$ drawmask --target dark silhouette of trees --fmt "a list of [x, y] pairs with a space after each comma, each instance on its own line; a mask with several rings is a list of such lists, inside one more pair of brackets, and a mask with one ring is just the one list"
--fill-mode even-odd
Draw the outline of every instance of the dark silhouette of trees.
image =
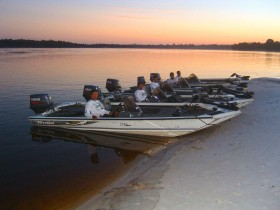
[[3, 39], [1, 40], [0, 41], [0, 48], [136, 48], [159, 49], [215, 49], [226, 50], [231, 49], [231, 45], [219, 45], [215, 44], [205, 45], [183, 44], [160, 44], [156, 45], [152, 44], [141, 44], [143, 45], [137, 44], [85, 44], [81, 44], [62, 41], [46, 40], [37, 41], [35, 40], [28, 40], [20, 39], [16, 40], [10, 39]]
[[256, 42], [251, 43], [243, 42], [245, 43], [234, 44], [232, 47], [233, 50], [253, 51], [271, 51], [280, 52], [280, 42], [272, 40], [273, 39], [269, 39], [264, 43], [259, 43], [261, 42], [256, 43]]
[[45, 40], [38, 41], [34, 40], [28, 40], [20, 39], [16, 40], [10, 39], [4, 39], [0, 40], [0, 48], [64, 48], [77, 47], [81, 47], [84, 45], [68, 42], [63, 41]]
[[98, 44], [85, 44], [73, 43], [64, 41], [46, 40], [40, 40], [42, 41], [35, 40], [31, 40], [19, 39], [15, 40], [11, 39], [0, 39], [0, 48], [131, 48], [162, 49], [207, 49], [226, 50], [233, 49], [231, 50], [252, 51], [271, 51], [280, 52], [280, 44], [277, 40], [276, 42], [272, 39], [268, 39], [265, 43], [255, 42], [249, 43], [245, 42], [237, 44], [231, 45], [221, 45], [213, 44], [205, 45], [183, 44], [156, 44], [158, 45], [152, 44], [106, 44], [102, 43]]

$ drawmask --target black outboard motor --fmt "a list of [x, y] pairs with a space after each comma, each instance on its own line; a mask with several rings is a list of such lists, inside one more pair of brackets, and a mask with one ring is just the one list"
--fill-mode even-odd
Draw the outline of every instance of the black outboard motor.
[[101, 90], [99, 86], [89, 85], [84, 85], [83, 93], [83, 97], [87, 100], [86, 101], [90, 100], [90, 91], [95, 90], [97, 90], [99, 93], [99, 99], [101, 99]]
[[150, 73], [150, 81], [152, 82], [155, 75], [159, 76], [158, 77], [159, 83], [161, 79], [161, 77], [159, 73]]
[[138, 77], [137, 78], [137, 84], [140, 83], [145, 84], [146, 82], [144, 76], [140, 76]]
[[110, 92], [121, 91], [121, 86], [119, 82], [119, 80], [115, 79], [107, 79], [106, 84], [106, 89]]
[[37, 114], [42, 113], [46, 111], [54, 106], [54, 104], [51, 98], [48, 94], [33, 94], [31, 95], [30, 96], [30, 109], [34, 111]]

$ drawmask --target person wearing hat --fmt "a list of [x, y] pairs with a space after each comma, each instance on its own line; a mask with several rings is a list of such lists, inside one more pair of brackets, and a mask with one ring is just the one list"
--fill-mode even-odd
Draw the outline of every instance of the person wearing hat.
[[146, 100], [147, 96], [147, 94], [144, 88], [145, 86], [145, 81], [143, 80], [139, 80], [137, 84], [137, 89], [134, 93], [135, 98], [137, 102], [142, 102]]
[[[155, 76], [153, 81], [149, 86], [151, 90], [150, 91], [149, 90], [150, 94], [147, 93], [145, 89], [145, 81], [141, 80], [138, 80], [137, 86], [137, 90], [134, 93], [135, 98], [137, 102], [142, 102], [147, 101], [148, 97], [148, 96], [152, 98], [157, 99], [161, 98], [162, 99], [166, 99], [166, 97], [165, 93], [161, 90], [159, 83], [157, 82], [159, 77]], [[155, 83], [154, 88], [152, 88], [152, 83]]]
[[98, 90], [93, 89], [93, 90], [90, 91], [90, 100], [86, 103], [85, 110], [85, 116], [89, 118], [96, 119], [101, 117], [105, 115], [112, 115], [113, 113], [113, 112], [106, 110], [101, 102], [98, 100], [99, 94]]

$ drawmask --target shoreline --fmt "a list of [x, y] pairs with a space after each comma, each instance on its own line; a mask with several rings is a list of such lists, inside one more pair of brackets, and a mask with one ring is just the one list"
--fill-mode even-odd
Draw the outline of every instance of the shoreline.
[[280, 85], [280, 80], [273, 78], [259, 78], [251, 80], [248, 88], [255, 92], [255, 101], [243, 109], [241, 115], [220, 125], [179, 138], [177, 142], [171, 144], [154, 156], [145, 158], [136, 163], [120, 178], [112, 184], [106, 187], [97, 195], [83, 204], [77, 209], [148, 209], [247, 209], [278, 209], [280, 205], [280, 180], [279, 176], [280, 152], [279, 134], [280, 114], [277, 110], [280, 105], [280, 94], [278, 90]]
[[137, 49], [187, 49], [224, 50], [250, 51], [278, 52], [280, 52], [280, 45], [278, 41], [274, 42], [272, 39], [268, 39], [265, 43], [261, 43], [251, 42], [250, 43], [244, 42], [236, 44], [214, 44], [216, 43], [208, 44], [174, 44], [176, 43], [171, 44], [165, 43], [167, 44], [143, 44], [129, 43], [131, 44], [101, 43], [88, 44], [82, 43], [75, 43], [67, 41], [57, 40], [41, 40], [19, 39], [0, 39], [0, 48], [123, 48], [128, 49], [126, 48]]
[[96, 190], [95, 188], [90, 191], [86, 192], [85, 192], [76, 198], [75, 199], [74, 201], [70, 202], [69, 203], [59, 207], [57, 208], [62, 209], [78, 209], [78, 208], [89, 200], [96, 197], [105, 190], [113, 184], [119, 180], [126, 176], [127, 173], [129, 173], [131, 167], [132, 169], [133, 165], [136, 165], [140, 163], [143, 157], [139, 156], [139, 157], [126, 165], [119, 171], [114, 171], [118, 173], [113, 174], [108, 177], [106, 177], [106, 182], [102, 181], [102, 183], [98, 183], [99, 186]]

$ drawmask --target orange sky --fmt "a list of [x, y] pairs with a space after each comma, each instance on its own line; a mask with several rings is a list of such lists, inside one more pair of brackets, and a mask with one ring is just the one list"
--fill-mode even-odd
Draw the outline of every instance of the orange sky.
[[0, 39], [9, 38], [15, 39], [19, 38], [40, 40], [45, 39], [63, 40], [81, 43], [118, 43], [129, 44], [133, 43], [144, 44], [180, 44], [232, 44], [240, 42], [264, 42], [269, 38], [280, 41], [280, 14], [279, 10], [280, 6], [280, 1], [272, 0], [240, 0], [223, 2], [219, 0], [187, 0], [189, 1], [178, 0], [130, 1], [132, 0], [110, 1], [82, 0], [81, 1], [67, 0], [56, 1], [52, 0], [41, 2], [33, 0], [10, 0], [5, 2], [0, 0]]

